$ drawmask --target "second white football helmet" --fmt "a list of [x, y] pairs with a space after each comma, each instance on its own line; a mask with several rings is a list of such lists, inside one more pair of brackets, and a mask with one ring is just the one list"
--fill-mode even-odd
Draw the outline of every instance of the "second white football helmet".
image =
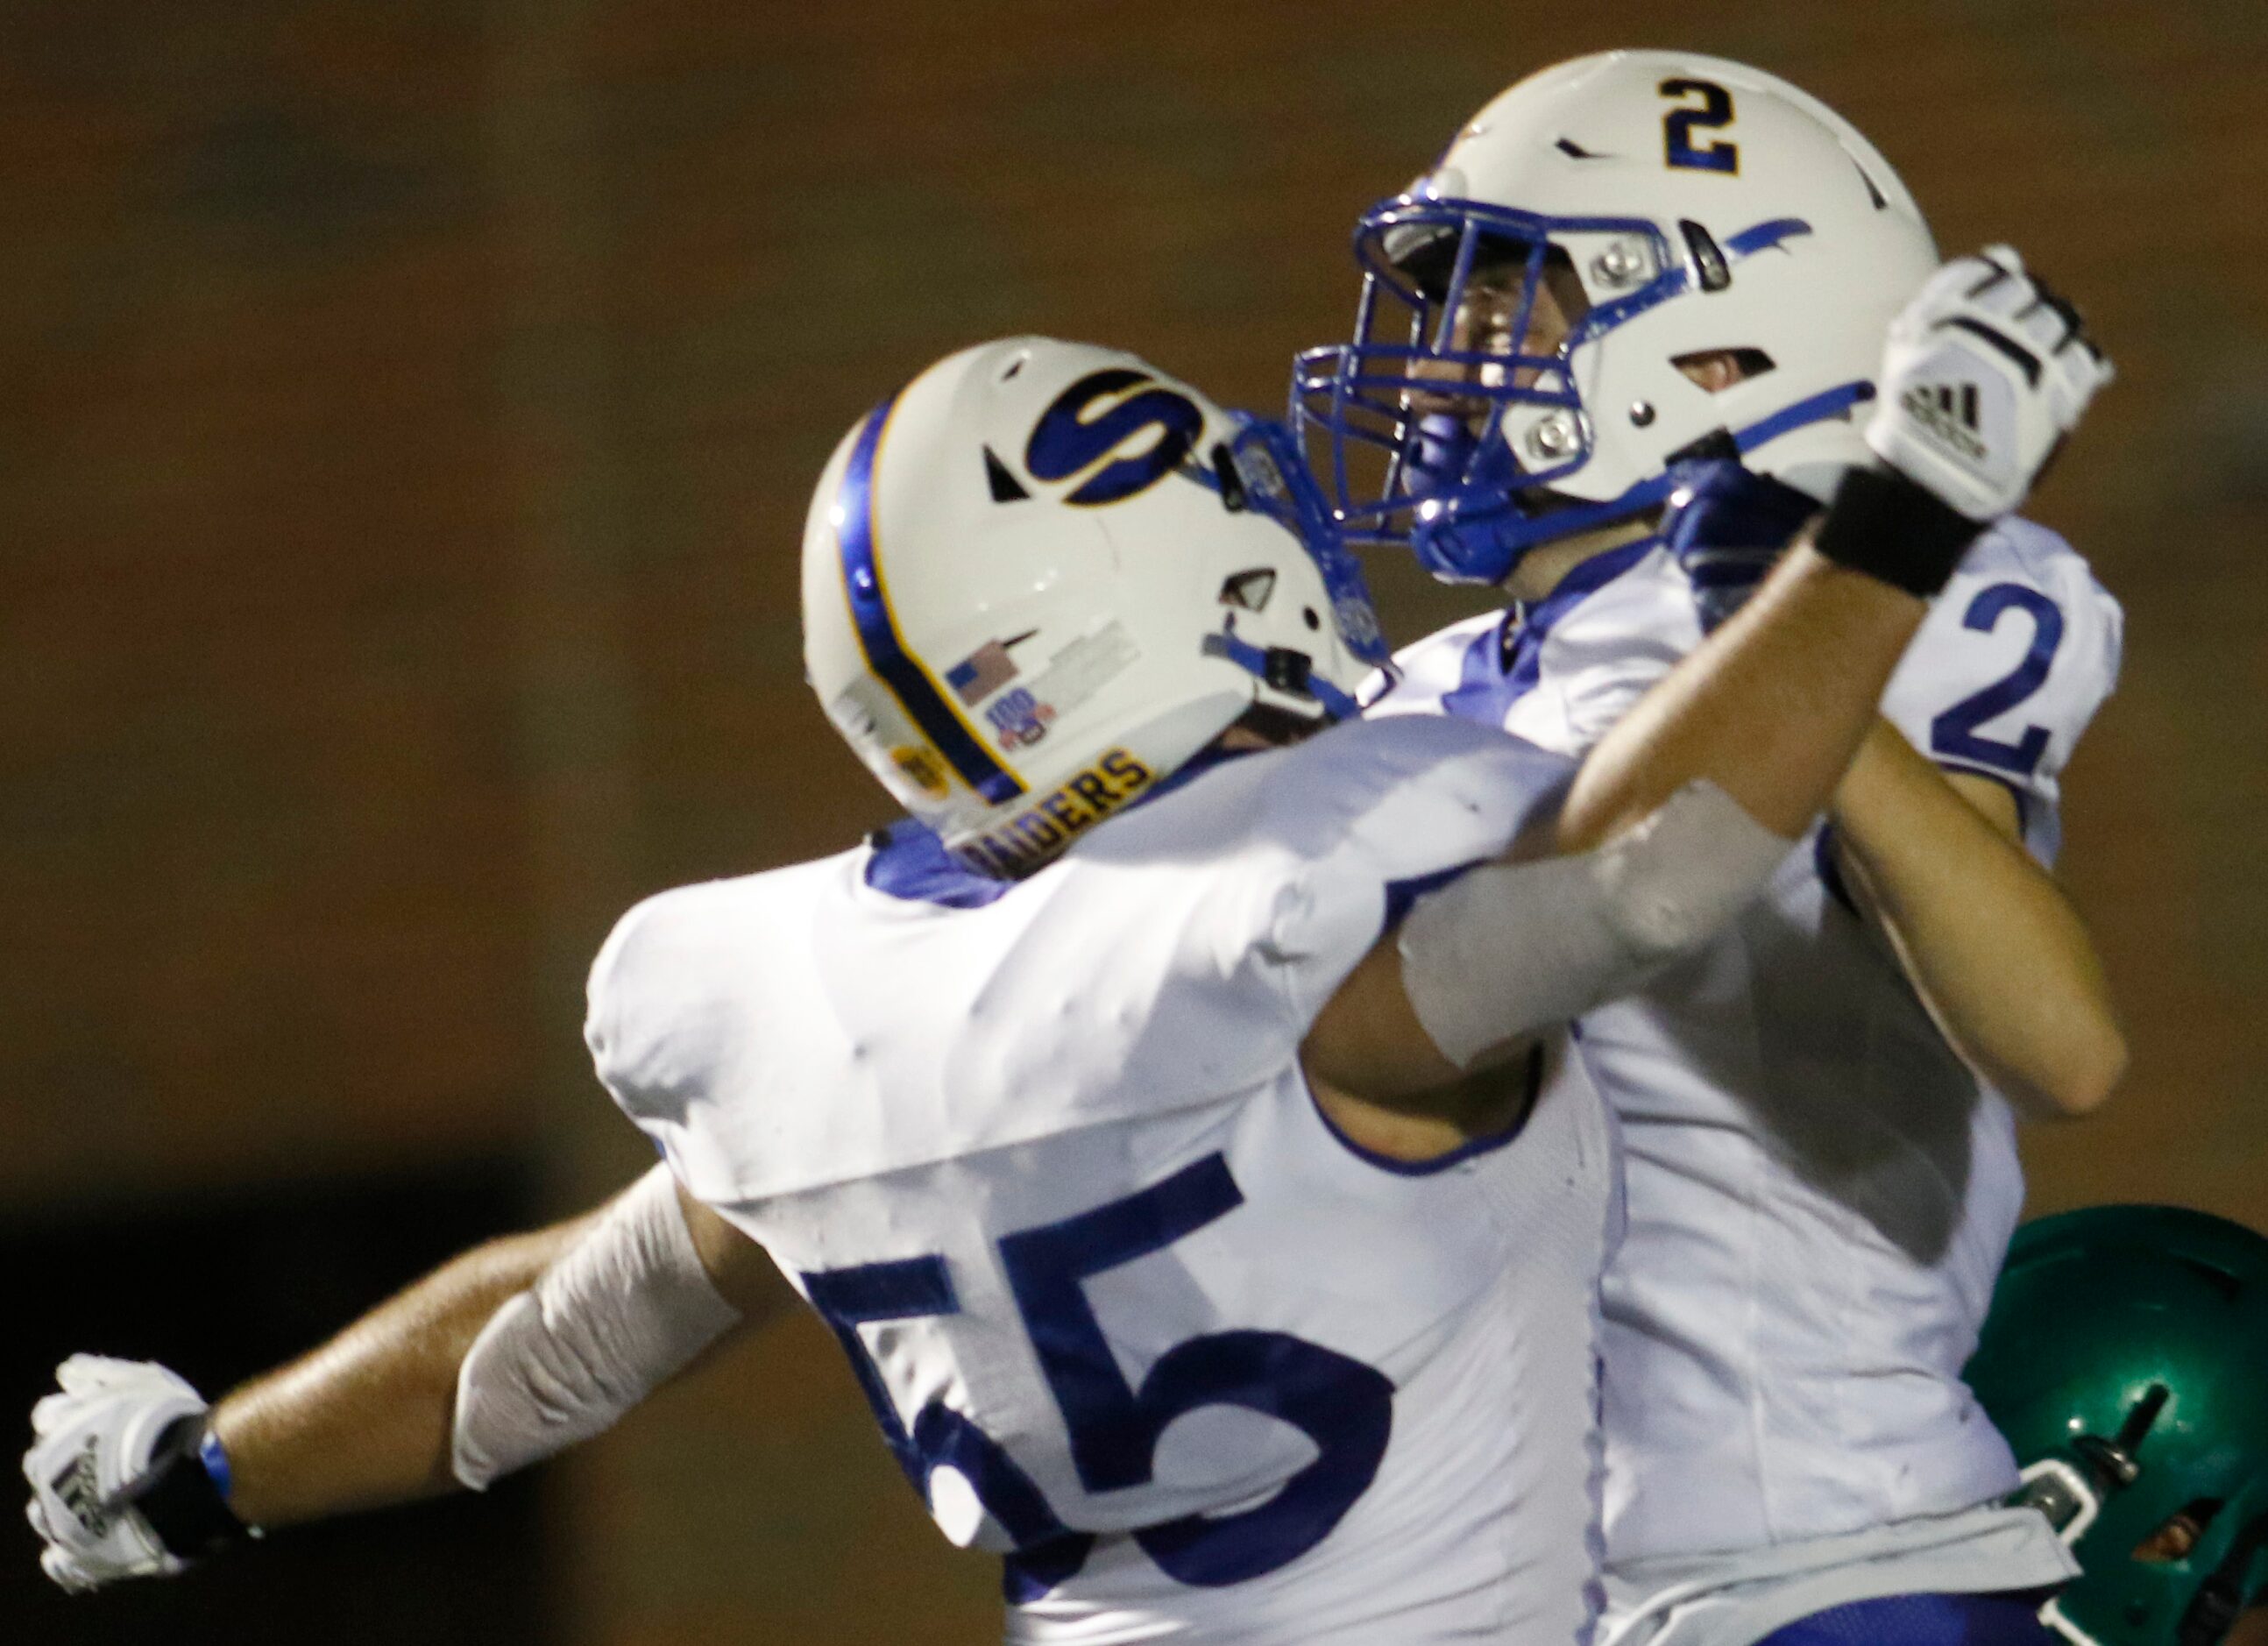
[[[1870, 396], [1888, 322], [1938, 263], [1933, 240], [1912, 198], [1882, 157], [1848, 122], [1778, 76], [1689, 52], [1618, 51], [1563, 63], [1517, 84], [1474, 116], [1425, 177], [1360, 220], [1354, 247], [1366, 277], [1353, 342], [1300, 356], [1292, 394], [1294, 417], [1317, 441], [1326, 488], [1354, 540], [1410, 543], [1439, 576], [1498, 581], [1528, 547], [1653, 507], [1669, 489], [1664, 469], [1681, 455], [1745, 455], [1751, 469], [1794, 481], [1865, 460], [1852, 407]], [[1484, 336], [1460, 320], [1478, 283], [1495, 281], [1503, 313]], [[1564, 337], [1535, 322], [1540, 300], [1566, 321]], [[1705, 359], [1734, 365], [1734, 373], [1695, 369]]]
[[967, 862], [994, 875], [1026, 873], [1099, 820], [1149, 792], [1255, 707], [1310, 721], [1351, 713], [1353, 684], [1386, 654], [1359, 569], [1320, 526], [1320, 502], [1279, 430], [1232, 417], [1193, 389], [1123, 352], [1034, 336], [994, 342], [948, 357], [877, 407], [844, 437], [822, 475], [806, 521], [802, 587], [807, 675], [830, 720], [885, 786]]

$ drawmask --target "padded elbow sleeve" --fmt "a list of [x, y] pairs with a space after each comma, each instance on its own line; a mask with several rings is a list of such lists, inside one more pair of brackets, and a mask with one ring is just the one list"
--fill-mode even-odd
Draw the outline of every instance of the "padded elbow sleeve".
[[715, 1290], [695, 1248], [667, 1167], [657, 1165], [621, 1197], [548, 1269], [534, 1288], [513, 1295], [491, 1317], [459, 1367], [451, 1465], [458, 1480], [474, 1489], [603, 1431], [738, 1321], [740, 1314]]
[[1662, 965], [1697, 947], [1760, 890], [1792, 844], [1756, 823], [1727, 793], [1705, 781], [1682, 789], [1634, 828], [1588, 853], [1483, 867], [1418, 901], [1402, 926], [1398, 939], [1405, 991], [1422, 1027], [1441, 1052], [1460, 1068], [1472, 1068], [1489, 1052], [1630, 991]]

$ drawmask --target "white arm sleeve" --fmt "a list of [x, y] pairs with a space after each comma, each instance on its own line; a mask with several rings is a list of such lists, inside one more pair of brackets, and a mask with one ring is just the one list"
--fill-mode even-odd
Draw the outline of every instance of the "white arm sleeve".
[[1469, 1070], [1492, 1051], [1630, 991], [1657, 969], [1701, 944], [1759, 891], [1793, 845], [1756, 822], [1724, 791], [1703, 780], [1681, 790], [1634, 828], [1592, 852], [1524, 862], [1489, 864], [1418, 900], [1398, 934], [1404, 987], [1420, 1024], [1445, 1057]]
[[490, 1320], [460, 1364], [453, 1429], [452, 1469], [461, 1484], [480, 1491], [497, 1479], [602, 1432], [740, 1320], [740, 1314], [715, 1290], [695, 1248], [667, 1167], [658, 1164], [615, 1201], [530, 1289], [510, 1298]]

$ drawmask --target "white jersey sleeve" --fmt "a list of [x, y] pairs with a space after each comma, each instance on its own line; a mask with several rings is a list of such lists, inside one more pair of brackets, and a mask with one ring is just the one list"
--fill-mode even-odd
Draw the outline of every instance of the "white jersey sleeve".
[[1882, 709], [1916, 746], [1944, 768], [1991, 778], [2009, 786], [2019, 801], [2028, 846], [2051, 864], [2060, 838], [2058, 778], [2087, 726], [2116, 686], [2121, 656], [2123, 615], [2116, 600], [2096, 581], [2084, 561], [2057, 534], [2029, 521], [2010, 518], [1980, 538], [1936, 602], [1889, 684]]
[[763, 874], [679, 888], [646, 898], [618, 920], [589, 972], [585, 1037], [599, 1079], [621, 1110], [646, 1133], [681, 1185], [714, 1205], [740, 1181], [740, 1162], [795, 1155], [778, 1181], [794, 1181], [808, 1159], [839, 1146], [851, 1157], [885, 1129], [880, 1118], [845, 1103], [800, 1118], [727, 1101], [747, 1067], [800, 1021], [828, 1010], [824, 989], [808, 968], [769, 967], [763, 988], [750, 988], [745, 980], [775, 952], [795, 952], [807, 943], [832, 893], [850, 875], [855, 853]]
[[[1980, 536], [1932, 609], [1887, 688], [1882, 711], [1917, 747], [1944, 768], [1995, 779], [2018, 796], [2029, 846], [2051, 863], [2059, 839], [2059, 774], [2095, 713], [2117, 684], [2124, 622], [2119, 606], [2067, 543], [2048, 528], [2013, 517]], [[1485, 720], [1555, 752], [1580, 757], [1704, 638], [1688, 580], [1667, 549], [1643, 543], [1586, 561], [1554, 594], [1525, 611], [1466, 620], [1399, 653], [1397, 682], [1368, 711], [1375, 716], [1439, 712]]]
[[[997, 897], [950, 925], [951, 963], [938, 955], [946, 928], [902, 912], [852, 952], [829, 932], [829, 916], [865, 865], [865, 853], [662, 894], [628, 913], [601, 950], [591, 976], [586, 1037], [602, 1082], [699, 1193], [778, 1193], [829, 1174], [864, 1174], [1023, 1139], [1068, 1113], [1093, 1124], [1197, 1104], [1293, 1057], [1317, 1012], [1410, 900], [1447, 875], [1495, 856], [1556, 809], [1573, 766], [1484, 725], [1432, 720], [1394, 726], [1356, 721], [1295, 747], [1233, 760], [1116, 820], [1049, 868], [1012, 886], [976, 882]], [[773, 1033], [774, 1024], [838, 1022], [843, 1033], [804, 1074], [813, 1089], [837, 1089], [835, 1059], [861, 1085], [884, 1063], [880, 1042], [962, 1045], [966, 1052], [935, 1072], [940, 1100], [933, 1108], [845, 1102], [735, 1111], [729, 1130], [703, 1124], [703, 1111], [752, 1063], [777, 1067], [777, 1044], [818, 1049], [809, 1032]], [[985, 1020], [987, 996], [1059, 1000], [1051, 1026]], [[1057, 1089], [1054, 1110], [1002, 1099], [1042, 1080]], [[898, 1002], [869, 1027], [853, 1019], [871, 999]], [[772, 956], [809, 948], [813, 964], [783, 968]]]
[[1247, 883], [1270, 886], [1274, 893], [1265, 927], [1253, 938], [1232, 930], [1263, 972], [1275, 979], [1301, 1035], [1349, 972], [1418, 895], [1460, 870], [1498, 856], [1555, 814], [1575, 764], [1513, 736], [1472, 736], [1469, 722], [1429, 721], [1393, 727], [1357, 721], [1308, 746], [1316, 753], [1289, 752], [1279, 771], [1252, 773], [1256, 825], [1247, 849], [1217, 868], [1226, 896]]

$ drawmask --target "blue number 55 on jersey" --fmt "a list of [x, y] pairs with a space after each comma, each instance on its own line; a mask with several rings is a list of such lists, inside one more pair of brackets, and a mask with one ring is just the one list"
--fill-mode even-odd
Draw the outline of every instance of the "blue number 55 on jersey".
[[[1083, 1282], [1168, 1246], [1233, 1212], [1244, 1200], [1223, 1155], [1214, 1153], [1145, 1189], [1079, 1214], [1003, 1236], [998, 1246], [1021, 1318], [1064, 1423], [1080, 1484], [1097, 1493], [1149, 1485], [1160, 1437], [1173, 1420], [1202, 1406], [1238, 1406], [1292, 1425], [1314, 1443], [1318, 1455], [1259, 1506], [1232, 1514], [1184, 1517], [1135, 1530], [1133, 1539], [1159, 1568], [1183, 1584], [1217, 1586], [1243, 1582], [1284, 1567], [1321, 1542], [1373, 1481], [1392, 1431], [1393, 1384], [1379, 1370], [1286, 1332], [1233, 1329], [1188, 1339], [1158, 1358], [1138, 1390], [1123, 1376]], [[1067, 1527], [1023, 1469], [968, 1418], [934, 1401], [903, 1424], [858, 1328], [880, 1321], [954, 1314], [960, 1308], [945, 1258], [927, 1256], [802, 1274], [805, 1292], [843, 1342], [895, 1456], [925, 1498], [937, 1469], [954, 1469], [1017, 1545], [1003, 1576], [1010, 1601], [1030, 1600], [1079, 1571], [1094, 1538]]]

